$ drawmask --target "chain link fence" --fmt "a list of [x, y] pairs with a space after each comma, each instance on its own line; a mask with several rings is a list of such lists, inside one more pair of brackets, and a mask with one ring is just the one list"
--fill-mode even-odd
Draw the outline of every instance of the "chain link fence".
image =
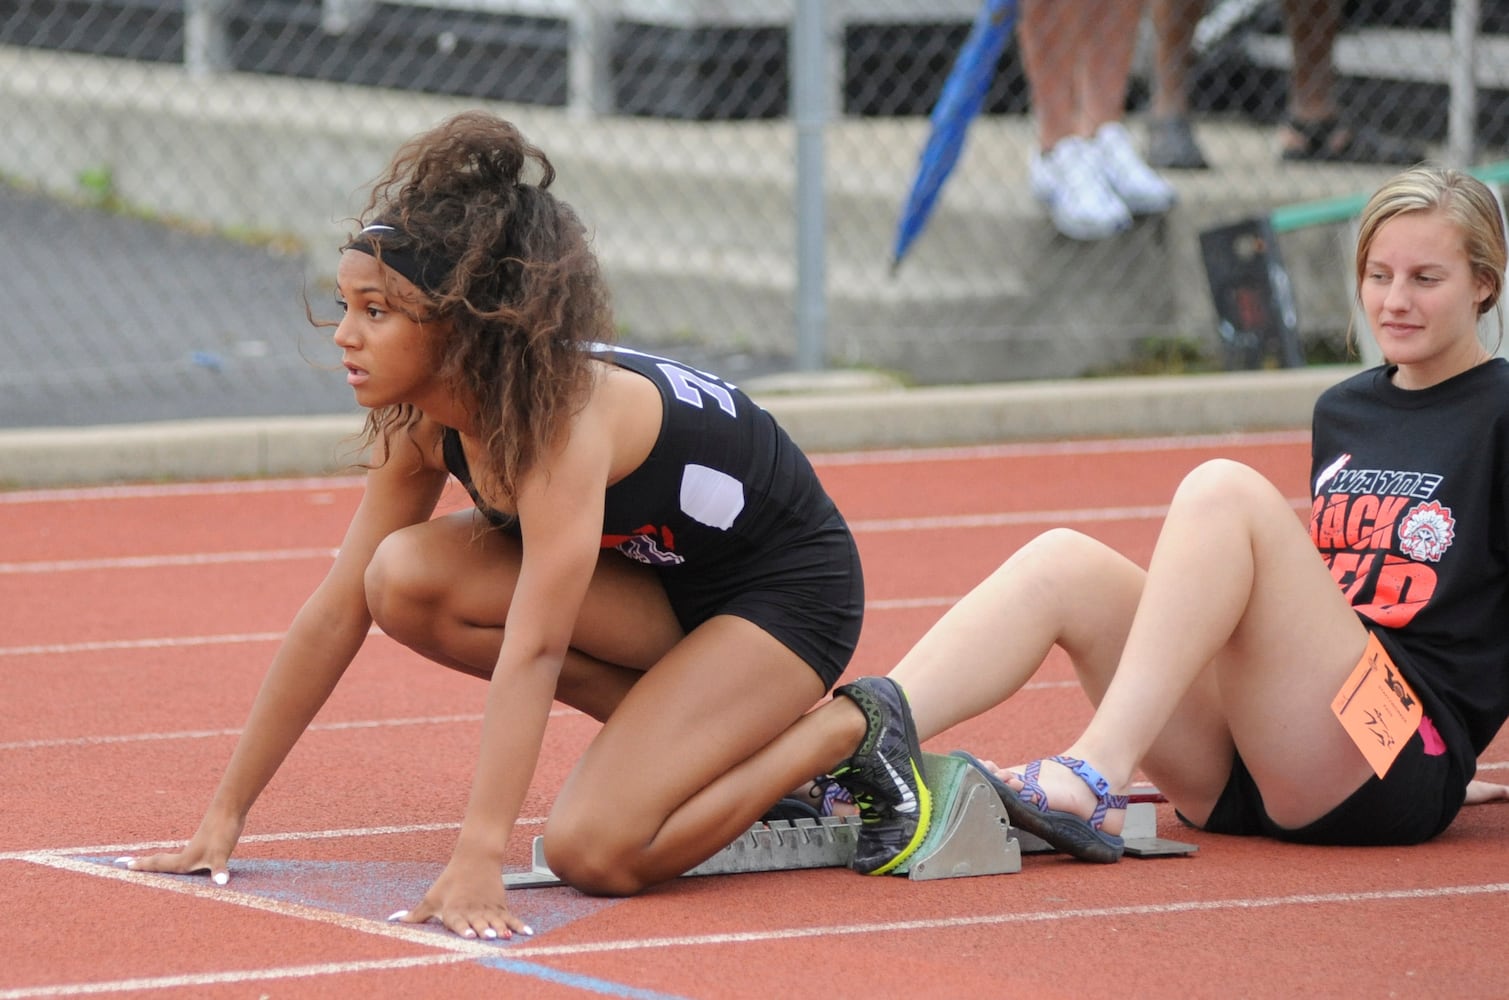
[[[308, 321], [335, 315], [331, 278], [350, 219], [398, 142], [460, 108], [486, 106], [515, 121], [557, 163], [559, 190], [593, 228], [626, 342], [679, 355], [738, 379], [805, 366], [881, 368], [925, 384], [1218, 367], [1234, 364], [1201, 234], [1302, 203], [1361, 196], [1397, 168], [1377, 164], [1286, 161], [1277, 152], [1294, 53], [1277, 2], [1212, 0], [1203, 5], [1190, 60], [1188, 112], [1208, 169], [1162, 171], [1178, 192], [1178, 206], [1105, 240], [1065, 239], [1033, 196], [1028, 170], [1037, 124], [1019, 38], [1007, 42], [959, 161], [921, 235], [898, 267], [892, 259], [897, 223], [930, 129], [928, 118], [979, 8], [975, 0], [816, 0], [822, 73], [816, 128], [799, 135], [794, 28], [803, 0], [0, 0], [0, 427], [75, 425], [190, 417], [330, 413], [352, 409], [327, 333]], [[1509, 153], [1509, 5], [1446, 0], [1342, 0], [1335, 101], [1347, 123], [1426, 144], [1432, 157], [1489, 168]], [[1335, 360], [1350, 318], [1344, 216], [1322, 210], [1270, 231], [1291, 279], [1299, 345], [1310, 359]], [[1160, 37], [1146, 17], [1136, 37], [1124, 119], [1138, 143], [1146, 141]], [[801, 238], [797, 205], [821, 215], [816, 247]], [[1247, 357], [1240, 364], [1294, 363], [1295, 358]]]

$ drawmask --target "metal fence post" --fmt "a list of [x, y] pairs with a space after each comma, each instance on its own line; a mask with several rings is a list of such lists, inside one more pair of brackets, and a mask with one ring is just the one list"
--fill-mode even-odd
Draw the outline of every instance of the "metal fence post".
[[598, 115], [611, 114], [614, 110], [615, 98], [611, 73], [611, 51], [615, 22], [612, 14], [605, 10], [603, 0], [583, 0], [574, 6], [567, 19], [569, 36], [568, 59], [568, 110], [577, 119], [588, 119]]
[[231, 69], [226, 32], [226, 0], [185, 0], [184, 43], [183, 63], [190, 76], [203, 76]]
[[1477, 79], [1476, 45], [1480, 22], [1480, 0], [1454, 0], [1451, 30], [1452, 56], [1449, 81], [1448, 139], [1446, 157], [1448, 165], [1464, 169], [1472, 164], [1476, 151]]
[[795, 224], [796, 228], [796, 294], [795, 298], [796, 360], [799, 370], [814, 371], [824, 368], [827, 315], [826, 278], [826, 222], [824, 132], [829, 112], [829, 66], [828, 26], [824, 0], [796, 0], [790, 43], [792, 114], [796, 136]]

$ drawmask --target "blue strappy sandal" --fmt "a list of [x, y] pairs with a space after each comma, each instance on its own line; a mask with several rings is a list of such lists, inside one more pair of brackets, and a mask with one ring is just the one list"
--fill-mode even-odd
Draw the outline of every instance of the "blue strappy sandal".
[[1058, 850], [1084, 861], [1107, 864], [1117, 862], [1124, 852], [1124, 838], [1104, 832], [1100, 827], [1108, 810], [1127, 808], [1127, 796], [1109, 794], [1109, 784], [1101, 774], [1082, 760], [1065, 756], [1056, 756], [1048, 759], [1070, 770], [1089, 786], [1096, 796], [1097, 804], [1089, 820], [1068, 812], [1048, 808], [1047, 797], [1038, 780], [1043, 760], [1037, 760], [1026, 765], [1022, 776], [1023, 788], [1019, 791], [1012, 788], [966, 751], [956, 750], [952, 755], [968, 761], [985, 776], [1003, 802], [1011, 823], [1042, 840]]

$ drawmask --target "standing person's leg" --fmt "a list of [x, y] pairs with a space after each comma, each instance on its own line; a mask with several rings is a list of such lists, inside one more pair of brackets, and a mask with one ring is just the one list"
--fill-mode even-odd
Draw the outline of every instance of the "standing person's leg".
[[1095, 16], [1087, 20], [1088, 33], [1082, 43], [1082, 56], [1076, 67], [1081, 104], [1082, 128], [1091, 138], [1103, 177], [1133, 215], [1163, 214], [1177, 203], [1177, 190], [1144, 162], [1123, 122], [1130, 70], [1138, 32], [1145, 5], [1144, 0], [1098, 0]]
[[1190, 107], [1189, 79], [1194, 34], [1206, 7], [1206, 0], [1151, 0], [1150, 11], [1156, 42], [1154, 57], [1154, 83], [1149, 121], [1148, 163], [1154, 167], [1176, 169], [1204, 169], [1208, 167], [1207, 160], [1195, 140], [1189, 119]]
[[1290, 38], [1293, 59], [1288, 104], [1289, 115], [1297, 121], [1309, 123], [1335, 118], [1337, 112], [1334, 97], [1336, 78], [1333, 57], [1334, 46], [1341, 27], [1340, 0], [1284, 0], [1283, 7], [1286, 29]]
[[1038, 141], [1029, 159], [1029, 178], [1033, 197], [1047, 208], [1056, 230], [1071, 239], [1099, 241], [1131, 227], [1133, 215], [1102, 174], [1099, 158], [1084, 128], [1082, 78], [1077, 67], [1095, 53], [1086, 48], [1090, 40], [1090, 26], [1101, 0], [1022, 0], [1016, 29], [1029, 85]]
[[1283, 11], [1293, 59], [1286, 120], [1279, 137], [1282, 158], [1294, 160], [1337, 161], [1411, 165], [1425, 158], [1425, 150], [1414, 143], [1382, 133], [1370, 127], [1345, 121], [1337, 104], [1334, 50], [1343, 23], [1341, 0], [1284, 0]]
[[[1114, 677], [1087, 729], [1063, 755], [1087, 762], [1113, 792], [1126, 788], [1139, 764], [1187, 817], [1200, 824], [1208, 817], [1218, 797], [1202, 779], [1190, 788], [1187, 779], [1200, 764], [1157, 743], [1169, 720], [1202, 675], [1215, 676], [1216, 708], [1261, 792], [1268, 815], [1283, 827], [1299, 827], [1326, 813], [1362, 785], [1372, 773], [1368, 763], [1330, 712], [1331, 700], [1362, 654], [1367, 636], [1285, 498], [1255, 471], [1231, 462], [1213, 461], [1193, 471], [1176, 493], [1149, 567], [1147, 582]], [[1096, 793], [1065, 766], [1044, 765], [1038, 778], [1050, 808], [1088, 818], [1096, 805]], [[1105, 831], [1117, 833], [1123, 817], [1114, 811], [1106, 816]]]
[[1145, 0], [1096, 0], [1093, 16], [1084, 18], [1074, 70], [1077, 79], [1076, 88], [1079, 95], [1080, 134], [1091, 135], [1107, 123], [1120, 122], [1124, 118], [1130, 74], [1140, 24], [1145, 8]]
[[1091, 0], [1023, 0], [1019, 8], [1017, 35], [1030, 92], [1031, 104], [1039, 145], [1044, 151], [1051, 150], [1059, 141], [1073, 136], [1088, 137], [1088, 131], [1082, 131], [1080, 83], [1077, 67], [1081, 60], [1092, 12]]

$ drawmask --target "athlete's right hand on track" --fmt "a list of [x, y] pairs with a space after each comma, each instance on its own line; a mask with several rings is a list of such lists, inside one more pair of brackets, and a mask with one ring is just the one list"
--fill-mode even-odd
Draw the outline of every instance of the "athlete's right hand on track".
[[228, 861], [241, 833], [243, 822], [239, 820], [228, 820], [213, 824], [207, 816], [190, 842], [179, 852], [161, 853], [139, 858], [123, 857], [116, 861], [132, 871], [180, 874], [208, 874], [218, 886], [229, 882]]

